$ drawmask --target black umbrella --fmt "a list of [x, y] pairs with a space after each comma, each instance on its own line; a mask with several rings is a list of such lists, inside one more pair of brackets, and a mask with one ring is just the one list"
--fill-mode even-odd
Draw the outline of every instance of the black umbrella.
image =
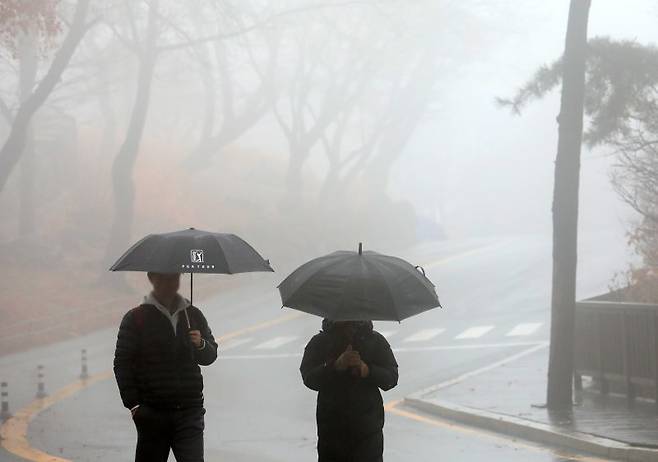
[[233, 274], [237, 273], [266, 271], [273, 272], [268, 260], [263, 259], [256, 250], [238, 236], [231, 234], [216, 233], [189, 228], [185, 230], [159, 234], [149, 234], [133, 245], [111, 266], [110, 271], [139, 271], [165, 273], [190, 273], [191, 302], [193, 295], [193, 273]]
[[284, 306], [337, 321], [346, 320], [392, 320], [399, 321], [433, 308], [441, 306], [433, 284], [425, 275], [421, 267], [415, 267], [399, 258], [370, 251], [363, 252], [359, 243], [359, 252], [338, 251], [305, 263], [293, 272], [278, 286]]

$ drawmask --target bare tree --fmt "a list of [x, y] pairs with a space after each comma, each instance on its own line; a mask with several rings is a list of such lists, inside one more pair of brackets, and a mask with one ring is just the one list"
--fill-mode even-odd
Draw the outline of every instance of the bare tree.
[[134, 100], [126, 133], [112, 166], [112, 180], [114, 196], [114, 213], [107, 250], [106, 261], [114, 258], [119, 250], [125, 248], [130, 241], [134, 216], [135, 187], [133, 177], [133, 170], [138, 155], [146, 121], [149, 107], [153, 77], [158, 54], [157, 43], [159, 31], [159, 0], [152, 0], [147, 4], [144, 31], [139, 31], [139, 23], [130, 1], [124, 4], [131, 32], [129, 38], [124, 36], [116, 27], [112, 26], [116, 35], [134, 54], [138, 62], [137, 79]]
[[[226, 21], [219, 21], [215, 25], [219, 30], [205, 34], [205, 27], [200, 31], [190, 32], [190, 24], [194, 25], [194, 19], [190, 17], [186, 6], [173, 3], [166, 4], [171, 17], [176, 12], [182, 14], [176, 21], [162, 12], [166, 9], [160, 7], [160, 0], [154, 0], [135, 2], [126, 0], [121, 4], [126, 18], [116, 23], [112, 22], [107, 23], [121, 43], [136, 56], [138, 67], [136, 92], [128, 128], [124, 140], [114, 161], [112, 172], [114, 199], [114, 215], [105, 257], [105, 261], [110, 261], [129, 244], [133, 224], [135, 190], [133, 171], [138, 155], [150, 104], [151, 87], [156, 66], [163, 55], [178, 51], [198, 51], [200, 46], [237, 38], [271, 24], [275, 19], [290, 14], [296, 14], [298, 10], [294, 9], [275, 12], [265, 11], [262, 16], [243, 23], [239, 22], [230, 30], [221, 30]], [[244, 111], [228, 111], [223, 120], [223, 124], [219, 131], [206, 139], [201, 148], [201, 152], [213, 152], [239, 136], [262, 116], [264, 100], [267, 96], [267, 85], [263, 82], [262, 88], [253, 95], [255, 102], [244, 104]], [[228, 87], [223, 95], [225, 108], [235, 96], [232, 88]], [[210, 133], [211, 119], [204, 124], [206, 134]], [[208, 108], [206, 114], [208, 120], [214, 113], [214, 109]], [[208, 0], [211, 6], [222, 3], [215, 0]], [[221, 16], [226, 12], [220, 8], [217, 13]], [[140, 8], [147, 11], [139, 17]], [[208, 80], [205, 84], [208, 89], [212, 82]], [[224, 80], [225, 86], [229, 80]], [[299, 10], [305, 11], [306, 7]]]
[[23, 99], [15, 114], [9, 135], [0, 151], [0, 191], [3, 190], [11, 173], [21, 157], [29, 140], [30, 123], [37, 110], [42, 106], [58, 83], [61, 77], [89, 26], [86, 21], [90, 0], [79, 0], [77, 4], [69, 30], [59, 49], [58, 49], [47, 73], [30, 94]]
[[359, 96], [362, 86], [359, 77], [368, 63], [368, 58], [357, 54], [350, 54], [343, 60], [336, 63], [331, 61], [329, 49], [330, 42], [321, 36], [315, 42], [303, 31], [296, 35], [291, 50], [294, 54], [293, 68], [289, 76], [280, 78], [289, 82], [273, 109], [274, 115], [288, 143], [289, 159], [286, 179], [287, 201], [299, 202], [303, 183], [302, 168], [310, 156], [314, 147], [323, 140], [329, 127], [349, 108]]
[[[196, 168], [209, 162], [227, 145], [237, 140], [260, 121], [269, 111], [275, 97], [275, 74], [278, 52], [278, 35], [275, 30], [264, 28], [234, 39], [230, 43], [223, 40], [199, 45], [198, 50], [200, 67], [199, 71], [204, 92], [204, 116], [197, 147], [191, 153], [187, 160], [189, 166]], [[241, 17], [242, 11], [233, 13], [234, 28], [244, 27], [244, 21]], [[257, 83], [249, 85], [243, 83], [249, 73]], [[252, 14], [243, 14], [253, 22], [257, 22], [257, 18]], [[253, 44], [254, 36], [259, 40], [259, 47]], [[201, 22], [198, 17], [195, 22], [201, 27]], [[217, 109], [217, 99], [220, 105]], [[240, 54], [241, 60], [236, 59]]]
[[[35, 222], [35, 204], [34, 183], [36, 166], [35, 161], [35, 141], [33, 124], [30, 120], [25, 133], [25, 143], [22, 155], [20, 177], [20, 194], [19, 235], [23, 236], [31, 234], [34, 230]], [[36, 81], [38, 66], [38, 42], [39, 36], [32, 26], [20, 32], [18, 57], [19, 61], [19, 96], [21, 105], [25, 104], [32, 93]]]

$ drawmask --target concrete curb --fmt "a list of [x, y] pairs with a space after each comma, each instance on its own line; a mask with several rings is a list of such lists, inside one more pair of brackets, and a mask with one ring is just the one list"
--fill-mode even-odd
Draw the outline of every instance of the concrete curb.
[[426, 400], [416, 394], [404, 399], [403, 404], [421, 411], [449, 420], [507, 435], [521, 438], [539, 443], [562, 447], [602, 457], [632, 462], [658, 462], [658, 449], [637, 447], [617, 441], [574, 431], [561, 431], [553, 426], [516, 417], [467, 407], [451, 403], [434, 400]]

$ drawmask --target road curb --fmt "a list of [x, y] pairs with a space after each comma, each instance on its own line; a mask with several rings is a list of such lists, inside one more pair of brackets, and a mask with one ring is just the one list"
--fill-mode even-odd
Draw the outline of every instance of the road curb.
[[575, 431], [561, 431], [550, 425], [524, 419], [513, 416], [500, 414], [441, 401], [424, 399], [416, 395], [403, 399], [403, 404], [418, 410], [449, 420], [495, 432], [528, 440], [538, 443], [562, 447], [577, 451], [608, 458], [631, 462], [658, 462], [658, 449], [645, 448], [633, 446], [622, 442]]

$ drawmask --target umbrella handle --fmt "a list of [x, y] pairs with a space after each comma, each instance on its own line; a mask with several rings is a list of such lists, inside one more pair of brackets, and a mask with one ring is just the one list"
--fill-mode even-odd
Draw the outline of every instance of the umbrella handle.
[[[189, 317], [187, 310], [187, 306], [184, 310], [184, 312], [186, 319], [188, 330], [188, 331], [191, 330], [191, 325]], [[191, 271], [190, 275], [191, 277], [190, 282], [191, 288], [190, 286], [191, 291], [190, 300], [190, 304], [192, 304], [193, 288], [193, 274]], [[192, 345], [190, 342], [190, 346], [192, 349]]]
[[[193, 301], [193, 272], [191, 272], [190, 275], [190, 305], [192, 305]], [[188, 314], [187, 312], [187, 308], [184, 309], [184, 310], [186, 318], [188, 330], [191, 329], [191, 326]]]
[[186, 319], [188, 329], [192, 328], [191, 327], [190, 320], [188, 315], [187, 308], [186, 309], [185, 307], [184, 312]]

